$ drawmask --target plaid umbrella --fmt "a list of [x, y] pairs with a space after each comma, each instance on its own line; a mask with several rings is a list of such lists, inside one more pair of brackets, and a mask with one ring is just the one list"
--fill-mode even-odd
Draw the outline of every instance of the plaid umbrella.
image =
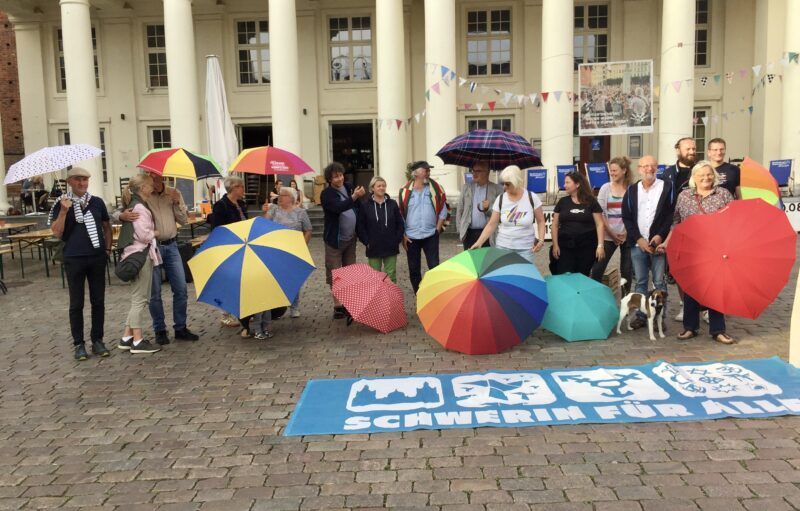
[[449, 142], [437, 153], [444, 163], [470, 167], [477, 161], [488, 161], [490, 169], [501, 169], [509, 165], [516, 165], [522, 168], [541, 166], [540, 155], [525, 138], [515, 133], [498, 130], [475, 130], [459, 135]]

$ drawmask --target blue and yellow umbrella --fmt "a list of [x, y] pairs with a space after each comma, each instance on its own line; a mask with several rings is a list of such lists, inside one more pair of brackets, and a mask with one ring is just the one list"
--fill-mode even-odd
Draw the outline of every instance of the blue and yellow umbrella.
[[242, 317], [283, 306], [289, 306], [296, 297], [304, 283], [315, 267], [302, 233], [260, 217], [216, 227], [188, 263], [193, 276], [198, 300], [222, 309], [238, 317]]

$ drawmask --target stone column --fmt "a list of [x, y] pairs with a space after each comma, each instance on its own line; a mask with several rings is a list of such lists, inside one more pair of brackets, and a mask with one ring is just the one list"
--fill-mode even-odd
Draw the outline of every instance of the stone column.
[[[676, 161], [674, 144], [681, 137], [692, 136], [694, 97], [694, 82], [686, 83], [685, 80], [694, 78], [695, 26], [695, 0], [663, 0], [662, 5], [662, 28], [659, 113], [658, 118], [658, 162], [668, 164]], [[680, 88], [677, 92], [672, 84], [681, 80]]]
[[[295, 0], [270, 0], [269, 5], [270, 71], [270, 90], [272, 131], [274, 140], [273, 145], [301, 156], [302, 149], [300, 128], [299, 67], [296, 7]], [[298, 176], [298, 186], [301, 190], [303, 185], [302, 177]]]
[[574, 4], [572, 0], [544, 0], [542, 12], [542, 77], [541, 90], [551, 93], [547, 102], [542, 102], [541, 131], [542, 161], [548, 172], [548, 185], [555, 186], [556, 165], [573, 163], [573, 104], [565, 98], [557, 102], [552, 94], [553, 91], [572, 92], [574, 78], [573, 65], [573, 32]]
[[[375, 28], [376, 46], [376, 65], [378, 118], [383, 121], [378, 123], [378, 172], [387, 182], [387, 192], [394, 196], [405, 183], [405, 175], [408, 141], [408, 128], [406, 121], [408, 114], [406, 102], [408, 77], [405, 66], [404, 16], [402, 0], [376, 0], [376, 24]], [[398, 127], [395, 119], [402, 120], [402, 125]]]
[[[800, 146], [798, 142], [800, 138], [800, 98], [797, 93], [800, 89], [800, 64], [791, 61], [788, 66], [783, 67], [783, 106], [781, 148], [780, 158], [793, 158], [793, 174], [797, 180], [800, 163]], [[800, 0], [787, 0], [785, 22], [786, 28], [784, 46], [785, 52], [800, 52], [800, 33], [797, 29], [800, 23]], [[790, 347], [789, 360], [795, 367], [800, 367], [800, 282], [798, 282], [793, 305], [790, 327]]]
[[[72, 144], [83, 143], [100, 148], [99, 126], [96, 97], [96, 86], [91, 29], [90, 5], [88, 0], [60, 0], [64, 58], [67, 89], [66, 91], [70, 140]], [[92, 195], [101, 197], [105, 196], [100, 157], [79, 163], [92, 174], [88, 190]]]
[[[445, 188], [447, 195], [457, 194], [459, 190], [459, 173], [456, 166], [446, 165], [435, 155], [438, 150], [458, 134], [457, 119], [457, 91], [458, 79], [447, 77], [451, 85], [440, 84], [440, 94], [431, 91], [429, 100], [426, 105], [426, 145], [427, 161], [435, 167], [430, 174]], [[456, 68], [456, 21], [455, 0], [425, 0], [425, 64], [437, 64], [436, 70], [425, 68], [425, 85], [427, 90], [436, 82], [442, 80], [441, 65], [455, 72]]]

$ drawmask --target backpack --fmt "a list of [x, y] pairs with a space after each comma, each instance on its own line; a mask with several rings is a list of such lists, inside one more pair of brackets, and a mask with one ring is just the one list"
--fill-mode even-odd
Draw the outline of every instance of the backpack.
[[[527, 191], [527, 193], [529, 200], [531, 206], [534, 211], [535, 207], [533, 199], [532, 192], [531, 191]], [[499, 208], [502, 212], [503, 196], [506, 194], [501, 192], [499, 202]]]

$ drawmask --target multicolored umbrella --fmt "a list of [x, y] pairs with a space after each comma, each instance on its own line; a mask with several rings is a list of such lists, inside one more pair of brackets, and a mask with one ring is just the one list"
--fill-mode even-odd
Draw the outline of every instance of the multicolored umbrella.
[[740, 188], [743, 199], [753, 199], [760, 198], [772, 206], [780, 207], [780, 192], [777, 182], [767, 169], [747, 156], [742, 162], [740, 166]]
[[9, 184], [40, 175], [61, 170], [80, 162], [94, 158], [102, 154], [102, 150], [88, 144], [72, 144], [42, 148], [28, 155], [10, 167], [4, 179], [4, 184]]
[[610, 288], [582, 274], [576, 272], [546, 277], [549, 306], [542, 322], [542, 327], [554, 333], [569, 342], [587, 340], [607, 339], [619, 319], [619, 310], [614, 296]]
[[509, 165], [516, 165], [522, 168], [541, 166], [540, 155], [524, 137], [515, 133], [498, 130], [474, 130], [455, 137], [436, 153], [447, 164], [451, 164], [470, 167], [477, 161], [488, 161], [490, 169], [502, 169]]
[[417, 294], [417, 313], [427, 333], [448, 349], [467, 354], [485, 354], [498, 353], [523, 342], [540, 323], [547, 307], [547, 293], [545, 283], [537, 268], [517, 253], [494, 248], [482, 248], [462, 252], [426, 273]]
[[200, 179], [216, 177], [221, 177], [221, 170], [218, 164], [208, 156], [194, 153], [181, 148], [167, 148], [165, 149], [154, 149], [145, 154], [137, 166], [146, 170], [168, 177], [188, 179]]
[[387, 333], [407, 325], [407, 316], [405, 311], [402, 291], [389, 277], [386, 273], [377, 271], [366, 264], [359, 263], [332, 270], [332, 292], [335, 298], [344, 305], [353, 320], [371, 327], [383, 333]]
[[312, 168], [298, 156], [288, 151], [271, 146], [263, 146], [243, 150], [230, 166], [229, 172], [240, 172], [264, 175], [298, 175], [313, 172]]
[[730, 203], [727, 207], [712, 214], [691, 216], [673, 229], [667, 251], [670, 272], [684, 291], [705, 306], [725, 314], [755, 319], [772, 303], [788, 281], [795, 261], [797, 236], [784, 212], [760, 200], [743, 200]]
[[217, 227], [213, 230], [188, 263], [193, 276], [198, 300], [213, 305], [238, 317], [244, 317], [255, 313], [290, 305], [315, 267], [302, 233], [260, 217]]

